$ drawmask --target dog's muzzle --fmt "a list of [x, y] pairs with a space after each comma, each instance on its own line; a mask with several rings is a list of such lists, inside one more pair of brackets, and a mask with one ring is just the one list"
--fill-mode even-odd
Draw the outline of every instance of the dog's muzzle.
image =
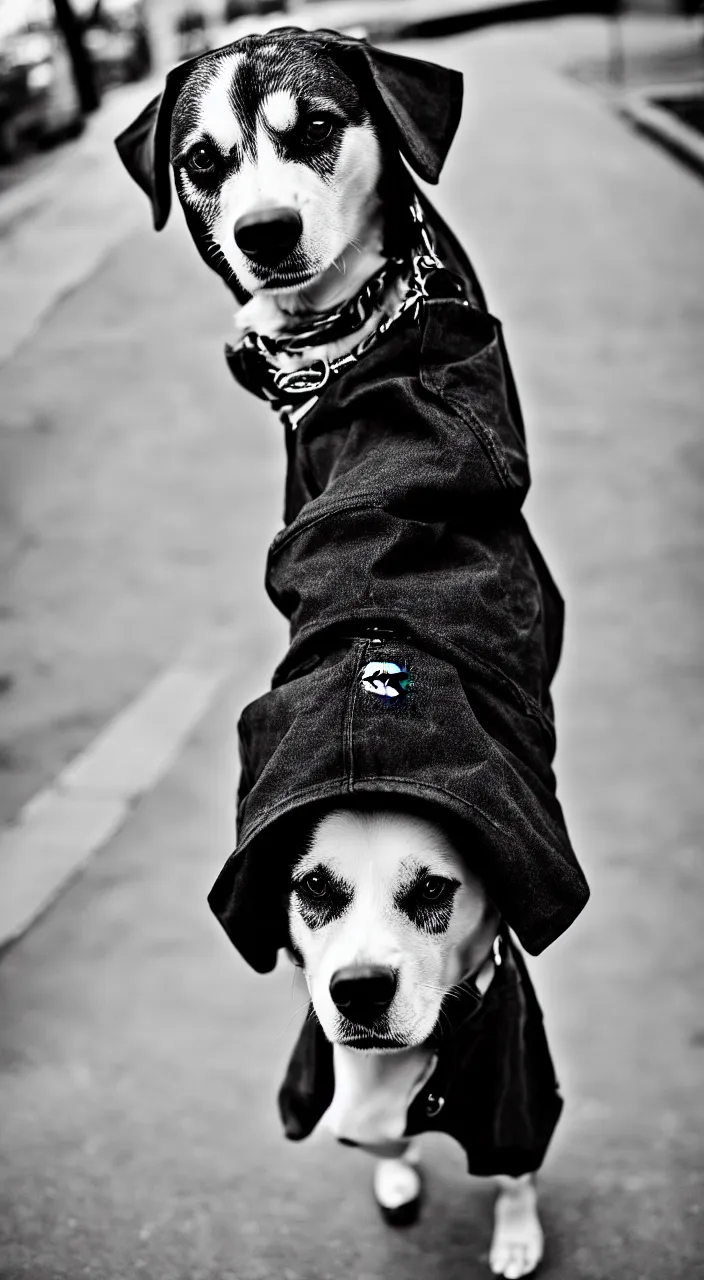
[[394, 997], [397, 987], [397, 974], [393, 969], [383, 966], [364, 966], [356, 965], [337, 970], [330, 980], [330, 993], [333, 1001], [340, 1013], [351, 1022], [370, 1029], [388, 1008]]
[[299, 213], [291, 207], [277, 206], [257, 209], [241, 216], [235, 223], [234, 236], [237, 246], [251, 261], [260, 266], [269, 267], [277, 266], [293, 251], [302, 234], [302, 221]]

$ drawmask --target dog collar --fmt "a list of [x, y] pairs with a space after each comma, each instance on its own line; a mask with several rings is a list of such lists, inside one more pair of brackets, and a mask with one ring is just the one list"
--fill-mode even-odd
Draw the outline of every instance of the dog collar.
[[247, 334], [246, 338], [257, 339], [262, 348], [271, 355], [300, 353], [305, 349], [335, 342], [358, 331], [380, 307], [385, 293], [391, 282], [402, 274], [405, 259], [395, 257], [390, 259], [362, 285], [360, 292], [337, 307], [321, 312], [309, 313], [302, 318], [302, 324], [289, 330], [280, 338], [268, 338], [263, 335]]
[[[434, 297], [456, 296], [467, 305], [462, 279], [445, 268], [438, 255], [418, 199], [414, 197], [411, 208], [416, 244], [409, 259], [392, 258], [368, 280], [358, 294], [338, 308], [306, 318], [305, 326], [279, 338], [269, 338], [254, 332], [247, 333], [236, 346], [225, 346], [226, 359], [233, 376], [248, 390], [269, 401], [288, 427], [294, 430], [303, 416], [314, 406], [328, 382], [356, 362], [409, 312], [417, 321], [423, 300]], [[291, 371], [282, 369], [277, 361], [279, 355], [298, 355], [307, 348], [324, 345], [356, 332], [377, 312], [385, 292], [393, 279], [404, 279], [408, 282], [403, 298], [393, 313], [383, 318], [351, 351], [331, 361], [318, 356], [308, 365]]]

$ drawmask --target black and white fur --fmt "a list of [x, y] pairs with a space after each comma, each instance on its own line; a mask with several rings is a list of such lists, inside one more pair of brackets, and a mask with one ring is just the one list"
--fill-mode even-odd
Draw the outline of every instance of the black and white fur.
[[[353, 82], [333, 64], [314, 55], [315, 47], [297, 49], [293, 57], [289, 46], [274, 37], [247, 52], [227, 52], [195, 68], [181, 90], [172, 116], [171, 157], [177, 189], [194, 235], [205, 239], [242, 292], [274, 298], [289, 297], [288, 307], [304, 309], [312, 293], [318, 305], [326, 285], [339, 292], [344, 266], [357, 267], [356, 259], [365, 258], [359, 281], [365, 279], [375, 252], [381, 262], [380, 201], [376, 191], [381, 173], [381, 148], [378, 134]], [[284, 262], [270, 267], [257, 265], [239, 249], [233, 232], [239, 217], [270, 205], [296, 209], [302, 218], [302, 234], [292, 253]], [[345, 280], [343, 292], [354, 292], [356, 280]]]
[[[478, 989], [485, 992], [494, 977], [493, 944], [499, 917], [479, 880], [471, 873], [442, 830], [427, 819], [395, 812], [339, 810], [322, 819], [293, 869], [289, 905], [289, 926], [295, 957], [302, 966], [317, 1017], [333, 1047], [335, 1095], [323, 1122], [338, 1140], [353, 1142], [379, 1158], [373, 1182], [378, 1203], [393, 1213], [419, 1197], [418, 1142], [403, 1138], [409, 1104], [431, 1075], [436, 1062], [427, 1042], [455, 985], [467, 974], [474, 974]], [[513, 1279], [532, 1273], [542, 1257], [543, 1242], [534, 1183], [530, 1175], [520, 1178], [501, 1177], [489, 1260], [493, 1273]], [[376, 1020], [359, 1023], [334, 1001], [340, 975], [375, 971], [392, 973], [396, 986], [391, 1000]]]
[[[321, 312], [353, 296], [387, 258], [402, 212], [394, 198], [403, 182], [399, 150], [423, 178], [435, 181], [445, 155], [423, 122], [424, 83], [386, 82], [381, 54], [368, 48], [346, 61], [299, 31], [281, 30], [264, 37], [248, 38], [172, 73], [166, 88], [118, 142], [125, 165], [151, 198], [157, 229], [164, 225], [169, 209], [168, 159], [187, 222], [204, 260], [222, 276], [237, 301], [237, 330], [279, 336], [311, 312]], [[480, 990], [493, 980], [492, 944], [498, 919], [480, 883], [469, 871], [438, 826], [398, 812], [367, 814], [338, 810], [318, 824], [293, 871], [289, 907], [291, 939], [321, 1025], [334, 1046], [336, 1096], [325, 1120], [336, 1137], [357, 1142], [379, 1157], [373, 1186], [381, 1207], [393, 1211], [418, 1199], [417, 1148], [403, 1137], [407, 1107], [432, 1070], [432, 1052], [426, 1045], [447, 995], [465, 974], [474, 973]], [[494, 1273], [513, 1280], [533, 1272], [542, 1257], [543, 1243], [532, 1177], [501, 1178], [489, 1264]], [[377, 1025], [358, 1027], [338, 1009], [330, 991], [335, 973], [367, 967], [392, 971], [397, 986]], [[282, 208], [300, 221], [300, 233], [288, 252], [277, 261], [259, 262], [239, 245], [236, 230]], [[332, 359], [345, 352], [344, 339], [330, 348], [307, 349], [300, 358], [304, 364], [321, 353]], [[382, 314], [399, 302], [395, 285], [379, 303]], [[377, 314], [367, 321], [367, 330], [380, 322]]]
[[[170, 208], [169, 161], [189, 229], [204, 261], [224, 279], [238, 303], [235, 319], [238, 334], [251, 330], [270, 336], [283, 334], [294, 318], [326, 310], [351, 297], [386, 260], [388, 247], [407, 212], [397, 179], [402, 175], [393, 121], [384, 109], [382, 80], [363, 95], [356, 81], [365, 69], [361, 55], [343, 71], [339, 58], [322, 54], [320, 41], [286, 28], [264, 37], [249, 37], [171, 73], [165, 90], [117, 141], [125, 165], [151, 198], [157, 230], [165, 224]], [[253, 218], [277, 206], [297, 213], [302, 232], [291, 253], [274, 265], [259, 264], [239, 248], [234, 230], [241, 218]], [[345, 342], [303, 353], [298, 364], [323, 353], [329, 360], [345, 352]], [[432, 159], [425, 157], [414, 166], [429, 180], [436, 180]], [[372, 316], [365, 329], [356, 332], [348, 345], [355, 345], [379, 320]], [[389, 311], [399, 299], [394, 285], [381, 310]], [[381, 102], [376, 111], [367, 104], [370, 94]]]

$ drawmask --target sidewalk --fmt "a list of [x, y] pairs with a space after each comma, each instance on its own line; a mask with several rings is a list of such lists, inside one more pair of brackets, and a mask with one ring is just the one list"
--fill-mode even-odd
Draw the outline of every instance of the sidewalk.
[[49, 163], [17, 186], [0, 194], [0, 367], [29, 339], [57, 300], [93, 275], [112, 246], [119, 244], [140, 222], [138, 202], [124, 199], [124, 173], [113, 147], [113, 138], [158, 91], [161, 81], [156, 78], [114, 91], [99, 112], [89, 120], [84, 136], [52, 155]]
[[[98, 692], [120, 705], [196, 621], [215, 620], [240, 643], [231, 692], [202, 724], [173, 770], [43, 920], [0, 964], [0, 1089], [5, 1167], [0, 1170], [0, 1274], [4, 1280], [120, 1280], [139, 1274], [154, 1280], [481, 1280], [489, 1234], [489, 1192], [465, 1177], [458, 1152], [439, 1140], [428, 1143], [428, 1206], [420, 1227], [390, 1234], [373, 1211], [366, 1160], [317, 1138], [297, 1148], [281, 1138], [273, 1099], [304, 1000], [284, 963], [267, 979], [246, 971], [208, 915], [204, 896], [232, 842], [234, 719], [242, 703], [265, 685], [282, 636], [261, 585], [264, 549], [279, 519], [282, 451], [274, 422], [229, 384], [219, 352], [228, 310], [176, 220], [159, 239], [150, 230], [146, 200], [129, 186], [115, 191], [117, 219], [134, 199], [135, 228], [45, 320], [0, 373], [7, 438], [0, 464], [11, 460], [24, 510], [12, 603], [19, 688], [32, 702], [36, 739], [44, 733], [48, 689], [58, 718], [77, 702], [94, 716]], [[701, 406], [704, 401], [703, 186], [667, 156], [628, 130], [602, 97], [558, 70], [570, 56], [597, 59], [608, 50], [605, 23], [582, 19], [403, 48], [465, 71], [466, 113], [436, 200], [468, 248], [505, 332], [527, 418], [534, 482], [528, 517], [567, 600], [567, 643], [556, 689], [561, 795], [594, 900], [569, 934], [533, 964], [568, 1106], [541, 1180], [549, 1247], [544, 1280], [696, 1280], [704, 1247], [702, 1149], [702, 707]], [[22, 652], [23, 629], [45, 635], [45, 673]], [[53, 587], [42, 608], [35, 601], [47, 580]]]

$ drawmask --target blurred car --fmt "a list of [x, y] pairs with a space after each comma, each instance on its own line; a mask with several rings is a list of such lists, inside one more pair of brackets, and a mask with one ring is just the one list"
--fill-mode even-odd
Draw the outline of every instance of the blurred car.
[[91, 59], [101, 89], [111, 85], [138, 80], [147, 75], [152, 67], [152, 51], [144, 0], [98, 0], [87, 9], [82, 5], [77, 9], [83, 23], [85, 47]]
[[64, 40], [56, 25], [52, 0], [0, 0], [0, 160], [14, 159], [27, 144], [48, 145], [64, 137], [77, 135], [83, 127], [83, 115], [79, 96], [74, 79], [72, 62]]
[[181, 61], [197, 56], [207, 51], [210, 43], [207, 18], [203, 10], [194, 6], [190, 6], [183, 9], [176, 19], [175, 29], [178, 45], [178, 56]]
[[286, 12], [286, 0], [225, 0], [223, 16], [225, 22], [229, 23], [244, 17], [267, 15], [278, 12]]

